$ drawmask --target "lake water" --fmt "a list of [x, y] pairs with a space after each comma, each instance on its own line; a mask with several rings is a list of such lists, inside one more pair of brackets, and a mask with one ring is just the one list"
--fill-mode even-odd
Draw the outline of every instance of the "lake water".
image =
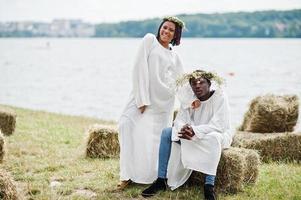
[[[39, 38], [35, 39], [0, 39], [0, 104], [5, 104], [27, 108], [68, 114], [89, 116], [109, 120], [117, 120], [127, 100], [131, 86], [131, 69], [140, 39], [123, 38], [81, 39], [60, 39]], [[242, 122], [243, 115], [247, 109], [249, 103], [254, 97], [268, 93], [281, 94], [297, 94], [301, 98], [301, 39], [188, 39], [184, 38], [181, 46], [175, 48], [183, 60], [187, 71], [198, 68], [215, 71], [227, 79], [227, 90], [230, 101], [233, 128], [237, 126]]]

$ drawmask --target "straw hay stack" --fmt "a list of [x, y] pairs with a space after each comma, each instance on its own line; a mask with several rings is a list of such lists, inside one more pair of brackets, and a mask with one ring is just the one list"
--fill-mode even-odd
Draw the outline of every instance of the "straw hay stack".
[[10, 175], [2, 169], [0, 169], [0, 199], [3, 200], [17, 200], [18, 198], [18, 196], [16, 186]]
[[292, 132], [295, 125], [296, 125], [298, 118], [298, 110], [299, 106], [298, 97], [295, 95], [288, 95], [282, 96], [270, 95], [261, 96], [257, 97], [251, 101], [250, 108], [245, 114], [243, 123], [238, 130], [242, 131], [262, 133], [283, 132]]
[[[258, 153], [256, 151], [247, 149], [240, 148], [236, 148], [230, 147], [232, 148], [227, 149], [222, 152], [222, 155], [218, 166], [216, 180], [216, 185], [218, 190], [228, 193], [235, 193], [242, 190], [245, 184], [254, 183], [256, 182], [258, 175], [260, 160]], [[194, 172], [190, 178], [190, 184], [195, 184], [199, 185], [204, 184], [204, 175], [198, 172]]]
[[86, 155], [87, 157], [96, 158], [102, 158], [117, 157], [119, 154], [119, 147], [118, 134], [116, 128], [112, 126], [98, 125], [94, 125], [88, 129], [88, 140], [87, 144]]
[[16, 123], [16, 116], [15, 112], [7, 108], [0, 107], [0, 129], [4, 135], [10, 135], [14, 132]]
[[259, 151], [261, 158], [263, 162], [276, 161], [294, 161], [301, 162], [301, 133], [279, 133], [275, 134], [271, 133], [263, 134], [259, 133], [239, 132], [235, 134], [234, 139], [232, 145], [238, 147], [248, 148], [251, 149], [255, 149]]
[[3, 135], [1, 132], [1, 129], [0, 131], [0, 164], [2, 162], [5, 154], [5, 143]]
[[245, 170], [244, 171], [244, 178], [243, 182], [246, 184], [250, 184], [255, 183], [257, 179], [259, 174], [260, 158], [260, 157], [257, 151], [255, 150], [248, 149], [242, 148], [235, 148], [235, 151], [237, 151], [241, 153], [244, 157], [245, 161], [244, 166]]

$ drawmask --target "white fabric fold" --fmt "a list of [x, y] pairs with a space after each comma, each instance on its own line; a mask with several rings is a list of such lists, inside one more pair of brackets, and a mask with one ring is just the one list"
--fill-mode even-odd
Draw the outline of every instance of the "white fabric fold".
[[[133, 89], [128, 102], [119, 120], [120, 161], [120, 180], [126, 180], [130, 179], [135, 182], [147, 184], [153, 182], [157, 176], [157, 171], [158, 155], [161, 132], [165, 127], [171, 127], [172, 123], [172, 115], [174, 107], [176, 79], [183, 74], [183, 68], [182, 63], [178, 55], [172, 50], [164, 48], [157, 40], [153, 34], [147, 34], [143, 39], [138, 51], [133, 71]], [[147, 104], [145, 112], [142, 115], [137, 108]]]
[[174, 122], [174, 126], [172, 134], [172, 138], [174, 141], [179, 139], [177, 135], [183, 125], [188, 124], [192, 127], [196, 135], [190, 140], [180, 139], [181, 145], [174, 143], [172, 145], [172, 149], [168, 167], [168, 183], [172, 189], [175, 189], [186, 182], [193, 170], [195, 170], [206, 174], [215, 175], [220, 158], [222, 149], [229, 147], [232, 141], [233, 136], [230, 130], [230, 115], [227, 97], [221, 89], [217, 89], [209, 99], [205, 101], [201, 101], [201, 106], [195, 109], [182, 107]]

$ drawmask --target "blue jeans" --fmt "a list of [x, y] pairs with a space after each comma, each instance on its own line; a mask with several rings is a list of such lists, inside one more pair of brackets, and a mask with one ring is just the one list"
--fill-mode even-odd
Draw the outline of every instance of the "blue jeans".
[[[169, 127], [162, 130], [160, 145], [159, 150], [159, 158], [158, 173], [158, 177], [161, 178], [166, 178], [167, 176], [167, 172], [168, 164], [171, 152], [171, 146], [172, 142], [171, 138], [172, 134], [172, 129], [173, 128]], [[214, 184], [215, 180], [215, 176], [213, 175], [205, 175], [205, 184], [215, 185]]]

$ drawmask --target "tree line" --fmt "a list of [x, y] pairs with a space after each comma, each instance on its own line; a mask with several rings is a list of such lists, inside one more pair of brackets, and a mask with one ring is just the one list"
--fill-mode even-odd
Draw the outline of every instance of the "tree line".
[[[187, 30], [183, 33], [183, 37], [290, 37], [297, 38], [301, 37], [301, 9], [295, 9], [297, 10], [281, 11], [273, 11], [275, 10], [267, 11], [245, 12], [206, 14], [184, 14], [176, 16], [185, 22]], [[150, 32], [156, 34], [158, 25], [159, 25], [162, 19], [157, 18], [140, 21], [128, 21], [116, 23], [108, 23], [96, 24], [96, 30], [95, 37], [142, 37], [145, 33]]]
[[[278, 11], [272, 10], [268, 11], [242, 12], [206, 14], [186, 14], [178, 15], [178, 17], [184, 21], [186, 25], [186, 29], [183, 33], [183, 37], [259, 37], [272, 38], [276, 37], [293, 38], [301, 38], [301, 9], [294, 9], [296, 10]], [[27, 23], [27, 28], [24, 29], [24, 25], [22, 22], [0, 23], [0, 37], [142, 37], [147, 33], [156, 33], [161, 20], [160, 18], [155, 18], [139, 21], [125, 21], [117, 23], [83, 24], [88, 26], [81, 27], [83, 29], [77, 29], [71, 25], [68, 30], [64, 30], [64, 27], [60, 28], [55, 28], [56, 32], [51, 32], [52, 28], [49, 27], [53, 24], [34, 22]], [[70, 30], [74, 32], [74, 34], [70, 34]], [[20, 25], [23, 29], [18, 28]]]

